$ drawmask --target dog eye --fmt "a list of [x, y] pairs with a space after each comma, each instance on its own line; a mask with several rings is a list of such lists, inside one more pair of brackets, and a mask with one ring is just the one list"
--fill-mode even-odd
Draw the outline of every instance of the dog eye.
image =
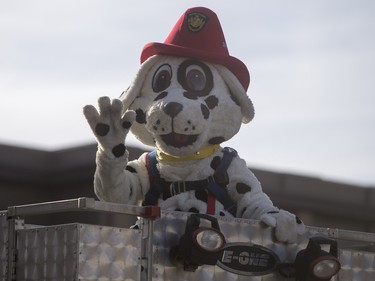
[[168, 64], [164, 64], [159, 67], [155, 73], [153, 78], [152, 85], [153, 91], [157, 93], [162, 91], [168, 88], [171, 84], [172, 72], [171, 68]]
[[197, 66], [191, 66], [187, 68], [186, 73], [186, 81], [187, 85], [191, 90], [196, 91], [201, 91], [205, 88], [206, 84], [206, 77], [203, 71]]
[[181, 63], [177, 70], [177, 80], [180, 85], [188, 92], [190, 96], [195, 95], [199, 97], [207, 96], [213, 88], [213, 75], [211, 70], [208, 65], [200, 61], [194, 60], [186, 60]]

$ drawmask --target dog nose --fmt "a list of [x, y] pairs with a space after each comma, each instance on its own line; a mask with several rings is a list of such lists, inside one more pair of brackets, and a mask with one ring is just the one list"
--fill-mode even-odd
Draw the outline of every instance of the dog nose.
[[183, 107], [183, 105], [179, 103], [175, 102], [169, 102], [163, 105], [163, 111], [169, 116], [173, 118], [174, 117], [178, 115], [178, 113], [182, 111]]

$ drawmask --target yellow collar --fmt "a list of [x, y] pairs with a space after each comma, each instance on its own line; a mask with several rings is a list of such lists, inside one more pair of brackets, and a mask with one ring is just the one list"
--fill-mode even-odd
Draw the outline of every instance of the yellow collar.
[[186, 156], [172, 156], [164, 153], [158, 150], [157, 151], [157, 156], [159, 161], [185, 161], [202, 159], [207, 157], [211, 155], [217, 151], [220, 147], [219, 143], [214, 145], [212, 145], [204, 147], [194, 154]]

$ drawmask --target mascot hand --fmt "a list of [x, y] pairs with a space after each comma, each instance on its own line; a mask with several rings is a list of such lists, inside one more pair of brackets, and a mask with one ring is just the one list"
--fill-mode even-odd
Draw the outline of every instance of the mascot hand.
[[98, 101], [99, 112], [94, 106], [90, 105], [85, 106], [83, 110], [85, 116], [99, 144], [99, 148], [110, 158], [119, 157], [124, 156], [126, 149], [124, 142], [130, 128], [135, 119], [135, 111], [128, 111], [122, 116], [123, 108], [123, 103], [118, 99], [114, 99], [111, 101], [109, 97], [101, 97]]
[[293, 243], [297, 243], [297, 236], [305, 233], [305, 226], [301, 220], [296, 216], [284, 210], [280, 210], [271, 212], [264, 214], [260, 217], [260, 220], [267, 225], [275, 228], [275, 235], [277, 240], [281, 242]]

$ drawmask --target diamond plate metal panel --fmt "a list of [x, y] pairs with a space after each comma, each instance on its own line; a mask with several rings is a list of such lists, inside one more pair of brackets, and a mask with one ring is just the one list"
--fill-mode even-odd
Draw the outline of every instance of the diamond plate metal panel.
[[[216, 266], [201, 266], [194, 272], [185, 272], [182, 267], [178, 267], [170, 260], [169, 255], [170, 247], [178, 244], [179, 238], [184, 232], [188, 213], [170, 212], [164, 211], [160, 219], [156, 220], [154, 227], [153, 272], [153, 280], [162, 281], [173, 281], [178, 279], [179, 281], [202, 280], [251, 281], [292, 280], [283, 277], [277, 272], [262, 276], [252, 277], [234, 274], [226, 271]], [[333, 237], [338, 234], [334, 230], [309, 227], [306, 235], [300, 237], [298, 243], [294, 244], [277, 243], [274, 239], [273, 229], [265, 226], [256, 221], [236, 219], [217, 218], [222, 232], [226, 238], [227, 242], [249, 242], [261, 245], [270, 249], [276, 253], [282, 262], [293, 262], [297, 253], [301, 250], [306, 248], [309, 237], [316, 236]], [[353, 280], [360, 281], [369, 281], [375, 280], [375, 252], [370, 252], [354, 251], [350, 249], [342, 249], [339, 253], [339, 259], [342, 264], [342, 268], [339, 274], [330, 280], [335, 281], [349, 281]]]
[[367, 280], [365, 281], [375, 280], [375, 255], [373, 252], [369, 252], [350, 250], [340, 250], [340, 261], [342, 266], [339, 275], [339, 280]]
[[139, 281], [141, 269], [140, 261], [141, 255], [141, 231], [138, 230], [96, 226], [90, 225], [80, 225], [79, 256], [79, 261], [78, 276], [79, 280], [135, 280]]
[[65, 225], [49, 227], [40, 227], [31, 229], [17, 230], [17, 240], [18, 258], [16, 266], [16, 270], [17, 280], [75, 280], [77, 275], [77, 248], [78, 234], [77, 229], [78, 225], [74, 224], [70, 225]]
[[26, 229], [17, 231], [17, 236], [18, 258], [16, 271], [17, 273], [17, 280], [46, 280], [50, 281], [65, 280], [140, 280], [140, 264], [141, 236], [139, 230], [135, 230], [80, 224], [69, 224], [67, 225], [41, 227], [30, 229]]
[[[154, 223], [147, 226], [143, 225], [143, 230], [128, 229], [82, 224], [71, 224], [51, 226], [39, 226], [25, 225], [25, 229], [16, 228], [17, 248], [16, 278], [21, 281], [28, 280], [36, 281], [75, 280], [85, 281], [94, 280], [106, 281], [133, 280], [146, 280], [148, 269], [152, 274], [152, 280], [157, 281], [219, 280], [232, 281], [252, 281], [293, 280], [281, 277], [278, 273], [272, 273], [264, 276], [250, 277], [228, 272], [217, 266], [201, 266], [194, 272], [187, 272], [179, 265], [174, 264], [170, 259], [169, 254], [171, 247], [178, 244], [179, 239], [185, 230], [185, 226], [189, 213], [165, 211]], [[257, 221], [223, 218], [217, 218], [221, 229], [228, 243], [243, 242], [249, 242], [266, 247], [276, 253], [282, 262], [293, 262], [297, 252], [306, 248], [309, 238], [317, 235], [337, 239], [339, 246], [339, 257], [342, 267], [338, 275], [334, 277], [331, 281], [369, 281], [375, 280], [375, 234], [309, 227], [305, 236], [299, 238], [298, 243], [294, 244], [278, 243], [274, 241], [273, 229], [264, 226]], [[13, 235], [9, 237], [7, 216], [7, 212], [0, 212], [0, 249], [1, 259], [0, 276], [1, 280], [7, 280], [8, 244]], [[153, 236], [153, 250], [147, 240], [149, 233]], [[141, 257], [151, 258], [147, 261], [141, 260]], [[152, 249], [152, 255], [148, 255], [148, 249]], [[146, 267], [143, 272], [141, 262]]]

